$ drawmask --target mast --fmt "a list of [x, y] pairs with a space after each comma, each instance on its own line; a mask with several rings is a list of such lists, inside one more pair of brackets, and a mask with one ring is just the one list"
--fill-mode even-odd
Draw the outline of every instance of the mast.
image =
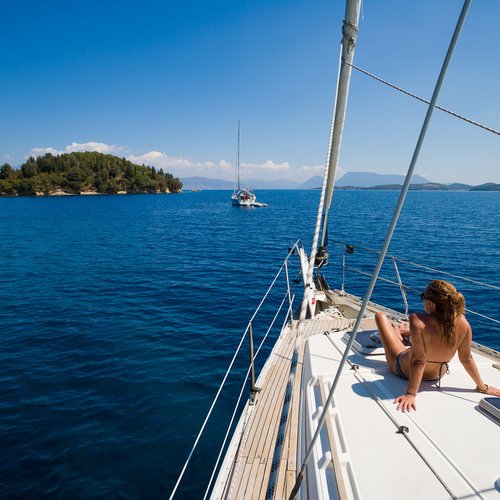
[[[324, 179], [311, 252], [305, 283], [304, 296], [300, 318], [305, 319], [309, 305], [312, 311], [313, 272], [316, 259], [319, 235], [322, 226], [323, 232], [321, 242], [321, 248], [326, 246], [328, 211], [330, 207], [338, 161], [345, 116], [352, 67], [348, 64], [352, 63], [357, 35], [361, 0], [347, 0], [346, 4], [345, 17], [342, 30], [343, 36], [341, 58], [336, 93], [329, 148], [325, 169]], [[324, 254], [326, 255], [326, 248]]]
[[346, 6], [345, 18], [342, 30], [343, 34], [341, 64], [338, 84], [334, 117], [330, 141], [330, 148], [328, 156], [328, 175], [325, 199], [325, 208], [323, 216], [321, 246], [325, 246], [327, 232], [328, 214], [331, 204], [339, 156], [347, 104], [352, 67], [351, 66], [354, 57], [355, 45], [358, 32], [358, 25], [360, 10], [360, 0], [348, 0]]

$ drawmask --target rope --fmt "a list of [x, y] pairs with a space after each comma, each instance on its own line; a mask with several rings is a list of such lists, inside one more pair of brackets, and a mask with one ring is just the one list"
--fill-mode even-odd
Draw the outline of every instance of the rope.
[[392, 258], [392, 259], [397, 277], [398, 283], [400, 290], [405, 306], [405, 317], [408, 318], [409, 307], [408, 303], [405, 289], [404, 285], [400, 276], [399, 270], [395, 258]]
[[[465, 313], [474, 315], [478, 316], [495, 323], [500, 324], [500, 320], [490, 317], [484, 314], [480, 313], [466, 307]], [[345, 269], [347, 269], [358, 274], [369, 277], [373, 276], [371, 274], [360, 270], [354, 267], [350, 266], [345, 266]], [[395, 281], [379, 276], [377, 280], [384, 282], [394, 285], [399, 285]], [[418, 294], [421, 292], [414, 288], [404, 284], [404, 289]], [[434, 271], [443, 274], [449, 274], [436, 270]], [[483, 286], [490, 286], [495, 288], [494, 286], [486, 284]], [[461, 279], [466, 279], [465, 277]], [[467, 281], [472, 281], [471, 279]]]
[[[260, 343], [258, 348], [255, 354], [254, 359], [256, 358], [260, 351], [279, 314], [288, 295], [288, 291], [287, 291], [272, 321], [272, 322], [263, 338]], [[249, 420], [246, 425], [242, 432], [242, 437], [239, 445], [238, 450], [244, 449], [246, 445], [246, 440], [248, 437], [247, 431], [250, 429], [251, 420]], [[230, 493], [233, 487], [233, 482], [237, 475], [239, 463], [237, 463], [229, 491]], [[289, 308], [281, 328], [282, 329], [287, 322], [291, 312], [291, 308]], [[212, 478], [215, 473], [215, 469], [217, 468], [218, 462], [217, 460], [212, 476]], [[248, 375], [250, 371], [250, 367], [247, 373], [246, 379], [248, 379]], [[223, 443], [219, 457], [222, 453]], [[261, 377], [264, 373], [264, 369], [261, 373]], [[250, 418], [253, 419], [253, 411]], [[246, 433], [245, 439], [243, 441], [243, 437]]]
[[[354, 69], [386, 85], [398, 91], [424, 103], [429, 104], [429, 101], [416, 95], [381, 78], [353, 64], [345, 62]], [[468, 123], [483, 129], [496, 135], [500, 135], [500, 131], [498, 131], [490, 127], [475, 121], [445, 108], [435, 105], [435, 109], [436, 108]]]
[[335, 117], [337, 106], [338, 89], [340, 78], [340, 71], [341, 65], [339, 56], [338, 76], [332, 119], [329, 140], [329, 144], [327, 156], [324, 167], [323, 180], [314, 233], [311, 251], [305, 284], [304, 296], [301, 309], [300, 318], [301, 320], [305, 319], [310, 296], [308, 292], [311, 286], [312, 278], [321, 228], [321, 222], [323, 218], [323, 210], [326, 196], [329, 174], [329, 169], [331, 157], [331, 152], [333, 140], [334, 127]]

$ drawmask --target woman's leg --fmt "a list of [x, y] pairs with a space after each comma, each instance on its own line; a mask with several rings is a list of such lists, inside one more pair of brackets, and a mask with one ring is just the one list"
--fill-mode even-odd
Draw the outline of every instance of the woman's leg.
[[396, 365], [396, 359], [397, 355], [408, 348], [404, 345], [401, 339], [399, 328], [395, 327], [388, 319], [385, 313], [377, 312], [375, 316], [376, 323], [379, 330], [382, 343], [384, 348], [386, 359], [390, 368], [393, 373], [397, 374]]

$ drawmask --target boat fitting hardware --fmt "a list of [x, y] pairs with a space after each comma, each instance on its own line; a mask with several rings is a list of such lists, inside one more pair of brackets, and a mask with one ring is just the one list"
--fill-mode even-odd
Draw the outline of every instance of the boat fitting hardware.
[[257, 387], [251, 388], [249, 400], [249, 405], [254, 405], [256, 401], [256, 396], [260, 391], [261, 393], [261, 388]]
[[252, 322], [250, 320], [249, 327], [249, 337], [250, 351], [251, 377], [251, 385], [249, 401], [249, 405], [254, 405], [256, 398], [256, 394], [262, 390], [260, 388], [256, 387], [255, 382], [254, 354]]

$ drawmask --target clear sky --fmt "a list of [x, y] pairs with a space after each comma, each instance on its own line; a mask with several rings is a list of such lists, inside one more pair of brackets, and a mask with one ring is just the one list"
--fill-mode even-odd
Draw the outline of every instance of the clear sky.
[[[0, 162], [18, 166], [30, 155], [88, 150], [108, 152], [163, 169], [181, 177], [198, 175], [233, 180], [236, 154], [237, 121], [241, 120], [241, 174], [250, 178], [305, 180], [322, 172], [327, 150], [344, 4], [341, 0], [197, 0], [45, 1], [20, 0], [3, 2], [1, 10], [0, 50]], [[459, 0], [366, 0], [363, 6], [355, 63], [421, 96], [429, 99], [463, 2]], [[427, 108], [354, 71], [340, 163], [342, 171], [405, 173]], [[438, 104], [500, 130], [499, 0], [474, 0]], [[500, 138], [436, 111], [415, 172], [437, 182], [500, 182]]]

